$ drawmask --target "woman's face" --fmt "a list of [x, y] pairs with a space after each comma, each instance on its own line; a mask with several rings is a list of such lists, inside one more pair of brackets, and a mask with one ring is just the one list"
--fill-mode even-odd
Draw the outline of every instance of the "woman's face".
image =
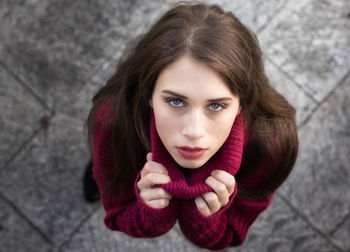
[[[151, 99], [150, 104], [154, 111], [156, 127], [158, 133], [165, 147], [175, 161], [184, 168], [195, 169], [200, 167], [206, 163], [219, 149], [227, 139], [236, 116], [240, 109], [239, 98], [231, 92], [224, 82], [216, 72], [206, 65], [200, 62], [194, 60], [188, 56], [183, 56], [163, 70], [157, 78], [154, 91]], [[183, 146], [192, 147], [199, 147], [203, 149], [201, 152], [196, 151], [192, 152], [184, 150]]]

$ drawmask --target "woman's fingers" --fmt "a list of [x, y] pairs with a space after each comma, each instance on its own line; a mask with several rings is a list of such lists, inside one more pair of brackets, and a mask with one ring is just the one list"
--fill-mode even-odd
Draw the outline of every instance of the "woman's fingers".
[[172, 195], [163, 189], [155, 186], [157, 184], [166, 184], [171, 182], [171, 180], [166, 169], [162, 164], [152, 161], [152, 154], [150, 151], [146, 156], [147, 161], [141, 171], [141, 179], [137, 183], [137, 187], [139, 190], [140, 196], [143, 202], [151, 207], [156, 208], [163, 208], [169, 205], [169, 201], [172, 197]]
[[208, 205], [204, 199], [203, 199], [201, 195], [200, 197], [195, 198], [195, 203], [198, 209], [204, 216], [208, 216], [212, 214], [211, 213]]
[[167, 175], [156, 173], [149, 173], [142, 177], [142, 178], [137, 184], [140, 190], [141, 189], [145, 189], [150, 188], [154, 185], [159, 184], [166, 184], [171, 182], [171, 180], [169, 176]]
[[[215, 178], [213, 176], [209, 176], [206, 180], [205, 182], [214, 190], [217, 196], [221, 206], [222, 206], [226, 205], [229, 201], [229, 197], [230, 195], [227, 189], [226, 185], [219, 181]], [[209, 196], [211, 201], [215, 201], [212, 199], [214, 198], [213, 196]]]
[[220, 204], [217, 194], [213, 192], [209, 192], [202, 195], [202, 196], [206, 202], [209, 208], [211, 214], [215, 213], [220, 210], [221, 206], [221, 202]]
[[141, 177], [143, 177], [149, 173], [158, 173], [168, 175], [168, 173], [165, 167], [159, 163], [152, 161], [147, 161], [144, 166], [141, 172]]
[[146, 189], [142, 190], [140, 194], [141, 198], [142, 198], [147, 201], [150, 201], [158, 199], [166, 199], [170, 200], [172, 197], [172, 195], [163, 189], [161, 188], [153, 188], [151, 189]]
[[152, 161], [152, 154], [150, 151], [148, 154], [147, 152], [146, 159], [148, 161]]
[[147, 201], [149, 202], [147, 204], [152, 207], [158, 209], [164, 208], [168, 206], [169, 204], [169, 200], [167, 199], [158, 199], [156, 200]]
[[214, 170], [211, 175], [216, 179], [225, 185], [229, 194], [231, 195], [234, 191], [235, 187], [235, 183], [236, 183], [234, 176], [233, 176], [227, 172], [222, 170]]

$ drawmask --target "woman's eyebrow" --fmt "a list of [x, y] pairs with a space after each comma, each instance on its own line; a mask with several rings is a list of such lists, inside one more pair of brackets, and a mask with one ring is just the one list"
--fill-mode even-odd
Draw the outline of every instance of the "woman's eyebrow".
[[[182, 95], [169, 90], [163, 90], [162, 93], [166, 93], [177, 97], [181, 98], [185, 100], [187, 99], [187, 97]], [[232, 98], [230, 97], [220, 97], [222, 98], [217, 98], [209, 99], [206, 101], [211, 102], [224, 101], [228, 100], [232, 100]]]

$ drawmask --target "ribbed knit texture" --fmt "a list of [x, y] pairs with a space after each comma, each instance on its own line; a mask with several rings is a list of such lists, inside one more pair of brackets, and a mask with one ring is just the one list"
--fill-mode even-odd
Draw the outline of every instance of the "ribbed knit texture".
[[[243, 120], [242, 112], [237, 116], [228, 137], [223, 145], [214, 156], [210, 159], [202, 167], [191, 170], [185, 177], [184, 169], [177, 164], [169, 154], [160, 139], [156, 129], [153, 110], [150, 115], [150, 127], [152, 154], [152, 160], [161, 163], [167, 170], [172, 182], [167, 184], [157, 185], [173, 195], [169, 205], [162, 209], [156, 209], [147, 205], [142, 201], [136, 184], [140, 180], [141, 172], [141, 166], [133, 185], [128, 185], [121, 197], [117, 198], [109, 192], [102, 197], [102, 202], [106, 212], [104, 222], [109, 229], [121, 231], [133, 237], [154, 237], [164, 234], [170, 230], [178, 219], [180, 228], [185, 236], [193, 243], [200, 247], [216, 250], [220, 250], [229, 246], [237, 246], [242, 244], [249, 228], [261, 212], [269, 206], [273, 193], [268, 197], [255, 200], [249, 200], [235, 199], [238, 183], [236, 183], [235, 191], [231, 196], [227, 205], [221, 208], [217, 213], [206, 217], [199, 212], [194, 202], [195, 198], [207, 192], [214, 191], [204, 182], [213, 170], [223, 170], [235, 176], [240, 166], [244, 146], [249, 139], [244, 139]], [[94, 169], [94, 177], [101, 191], [104, 182], [104, 176], [113, 166], [114, 155], [110, 151], [110, 133], [97, 126], [94, 132]], [[267, 170], [264, 164], [261, 164], [256, 175], [243, 185], [246, 187], [258, 185], [261, 181], [262, 176]], [[95, 118], [102, 118], [104, 109]]]

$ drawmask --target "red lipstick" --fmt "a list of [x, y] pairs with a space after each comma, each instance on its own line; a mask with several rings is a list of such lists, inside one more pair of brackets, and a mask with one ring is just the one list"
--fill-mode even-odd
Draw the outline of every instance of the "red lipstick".
[[177, 147], [178, 152], [185, 158], [190, 159], [195, 159], [201, 157], [205, 152], [207, 150], [199, 147], [179, 146], [181, 147]]

